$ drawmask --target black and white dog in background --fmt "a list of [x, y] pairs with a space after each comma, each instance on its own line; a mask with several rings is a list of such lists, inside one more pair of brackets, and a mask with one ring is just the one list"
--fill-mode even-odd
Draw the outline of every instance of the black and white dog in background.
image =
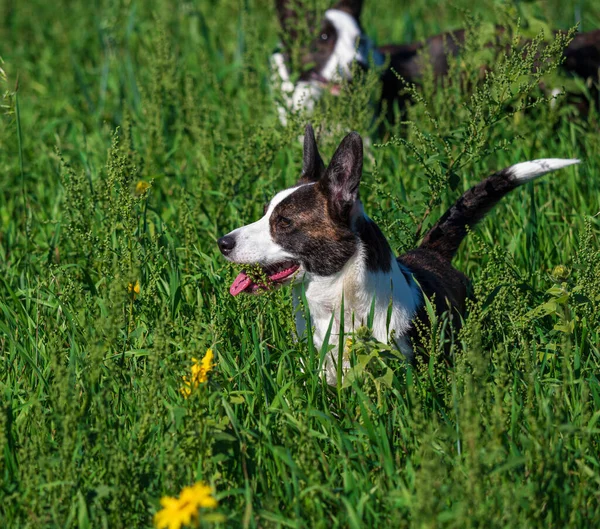
[[[359, 197], [363, 160], [363, 144], [360, 136], [354, 131], [344, 138], [327, 167], [319, 154], [312, 127], [307, 124], [304, 140], [303, 168], [297, 184], [276, 194], [265, 208], [264, 216], [255, 222], [239, 228], [220, 238], [217, 243], [223, 255], [233, 263], [258, 266], [262, 271], [262, 280], [242, 270], [230, 287], [230, 294], [257, 293], [285, 284], [294, 284], [294, 302], [298, 303], [303, 285], [310, 315], [314, 343], [320, 348], [332, 323], [329, 344], [339, 343], [340, 332], [346, 334], [367, 323], [372, 306], [374, 310], [372, 330], [375, 339], [393, 344], [408, 360], [412, 360], [420, 339], [414, 321], [426, 323], [425, 296], [433, 302], [438, 315], [449, 309], [455, 325], [460, 324], [469, 290], [468, 278], [453, 267], [451, 262], [469, 227], [474, 227], [499, 200], [513, 189], [546, 173], [577, 163], [576, 159], [543, 159], [520, 163], [495, 173], [465, 192], [425, 235], [419, 247], [397, 258], [381, 230], [366, 214]], [[330, 352], [323, 367], [328, 384], [335, 384], [337, 371], [335, 355]], [[301, 316], [296, 318], [298, 336], [305, 335], [305, 323]], [[340, 310], [343, 298], [344, 326], [341, 330]], [[345, 357], [343, 369], [349, 369], [349, 361]]]
[[[351, 80], [353, 66], [356, 64], [363, 68], [368, 68], [369, 60], [373, 61], [378, 65], [383, 65], [383, 59], [363, 32], [360, 23], [362, 0], [340, 0], [325, 12], [319, 28], [313, 17], [314, 13], [306, 10], [303, 14], [305, 18], [304, 22], [312, 29], [313, 38], [300, 53], [299, 75], [294, 83], [290, 65], [290, 49], [298, 43], [298, 32], [295, 28], [301, 23], [297, 10], [302, 3], [292, 0], [276, 0], [276, 10], [282, 30], [282, 49], [271, 56], [271, 65], [274, 83], [280, 86], [284, 105], [278, 108], [280, 121], [286, 125], [288, 111], [297, 112], [303, 108], [310, 113], [325, 90], [338, 96], [341, 82]], [[319, 31], [315, 32], [317, 26]]]
[[[385, 102], [388, 109], [392, 108], [395, 102], [402, 109], [410, 97], [405, 91], [405, 84], [394, 72], [400, 75], [405, 82], [418, 85], [424, 70], [424, 58], [429, 60], [436, 80], [446, 75], [449, 69], [448, 56], [458, 54], [465, 40], [465, 30], [458, 30], [434, 36], [424, 41], [406, 44], [375, 46], [362, 31], [360, 20], [363, 0], [341, 0], [335, 3], [326, 11], [322, 20], [316, 20], [313, 13], [305, 11], [303, 23], [307, 24], [315, 37], [299, 51], [300, 61], [295, 77], [290, 70], [290, 49], [300, 45], [296, 28], [300, 21], [297, 11], [301, 4], [298, 0], [276, 0], [276, 9], [282, 32], [282, 49], [271, 56], [274, 84], [282, 89], [283, 105], [278, 108], [280, 120], [285, 126], [289, 112], [306, 110], [309, 115], [325, 90], [338, 95], [341, 81], [350, 81], [354, 63], [365, 69], [372, 64], [378, 66], [389, 64], [381, 74], [382, 88], [380, 103]], [[600, 29], [577, 34], [564, 51], [565, 58], [562, 68], [566, 73], [591, 81], [590, 92], [598, 104], [599, 100], [598, 84], [600, 72]], [[587, 112], [587, 103], [582, 101], [577, 104], [583, 112]], [[505, 30], [498, 28], [498, 36]]]

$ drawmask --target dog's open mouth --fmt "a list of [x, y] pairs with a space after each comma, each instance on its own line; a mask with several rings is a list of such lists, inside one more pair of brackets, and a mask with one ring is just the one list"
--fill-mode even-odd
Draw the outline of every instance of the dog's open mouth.
[[327, 79], [319, 73], [313, 70], [310, 75], [311, 79], [318, 82], [320, 84], [334, 96], [339, 96], [341, 92], [341, 84], [333, 83]]
[[263, 290], [267, 290], [278, 284], [284, 283], [293, 276], [293, 275], [299, 268], [299, 264], [290, 260], [261, 267], [263, 273], [266, 277], [260, 280], [254, 280], [244, 271], [240, 272], [230, 287], [230, 294], [235, 297], [242, 292], [253, 294]]

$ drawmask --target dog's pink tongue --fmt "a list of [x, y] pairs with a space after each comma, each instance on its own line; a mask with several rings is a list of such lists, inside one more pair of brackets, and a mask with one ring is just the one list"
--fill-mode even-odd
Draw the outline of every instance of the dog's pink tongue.
[[252, 283], [251, 279], [247, 276], [245, 272], [241, 271], [238, 275], [232, 284], [230, 288], [230, 293], [232, 296], [236, 296], [250, 286]]

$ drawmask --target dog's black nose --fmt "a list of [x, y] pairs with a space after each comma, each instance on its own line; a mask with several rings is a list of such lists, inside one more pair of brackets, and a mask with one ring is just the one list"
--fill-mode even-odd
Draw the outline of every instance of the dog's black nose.
[[219, 248], [223, 255], [228, 256], [235, 247], [236, 242], [234, 237], [226, 235], [222, 237], [217, 241]]

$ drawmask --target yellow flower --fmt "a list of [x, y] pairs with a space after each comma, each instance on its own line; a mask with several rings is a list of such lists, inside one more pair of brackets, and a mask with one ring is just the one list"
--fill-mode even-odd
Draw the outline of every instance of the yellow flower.
[[566, 280], [569, 274], [569, 271], [567, 267], [563, 265], [557, 265], [552, 271], [551, 273], [554, 278], [559, 281], [562, 280]]
[[198, 374], [203, 377], [199, 382], [206, 382], [206, 374], [213, 368], [213, 364], [214, 354], [211, 348], [208, 348], [201, 362], [200, 370]]
[[134, 299], [137, 293], [138, 294], [139, 294], [141, 290], [140, 289], [140, 285], [138, 280], [136, 280], [135, 283], [129, 283], [128, 288], [128, 293], [132, 295]]
[[155, 526], [159, 529], [178, 529], [183, 525], [188, 525], [194, 515], [197, 511], [193, 504], [183, 504], [178, 499], [170, 497], [163, 497], [160, 501], [163, 509], [156, 513], [154, 519]]
[[190, 487], [185, 487], [180, 494], [180, 501], [192, 502], [199, 508], [209, 508], [213, 509], [217, 507], [218, 503], [212, 496], [212, 488], [202, 482], [198, 482]]
[[213, 363], [214, 355], [213, 350], [209, 348], [200, 362], [196, 358], [192, 358], [193, 362], [194, 362], [191, 367], [191, 377], [183, 376], [183, 382], [184, 384], [180, 391], [185, 398], [189, 397], [191, 391], [199, 386], [199, 384], [207, 381], [207, 373], [212, 370], [214, 364]]
[[183, 525], [189, 525], [192, 519], [197, 520], [200, 508], [207, 508], [214, 509], [218, 505], [216, 500], [212, 496], [212, 491], [210, 487], [202, 482], [198, 482], [190, 487], [185, 487], [181, 492], [179, 498], [164, 496], [160, 501], [163, 509], [155, 514], [154, 520], [155, 526], [159, 529], [179, 529]]
[[151, 184], [145, 181], [141, 180], [139, 181], [138, 181], [135, 187], [135, 194], [139, 196], [140, 195], [144, 194], [151, 186]]
[[184, 384], [180, 389], [180, 393], [185, 397], [183, 398], [188, 398], [191, 394], [191, 387], [188, 380], [187, 381], [187, 377], [183, 377]]

